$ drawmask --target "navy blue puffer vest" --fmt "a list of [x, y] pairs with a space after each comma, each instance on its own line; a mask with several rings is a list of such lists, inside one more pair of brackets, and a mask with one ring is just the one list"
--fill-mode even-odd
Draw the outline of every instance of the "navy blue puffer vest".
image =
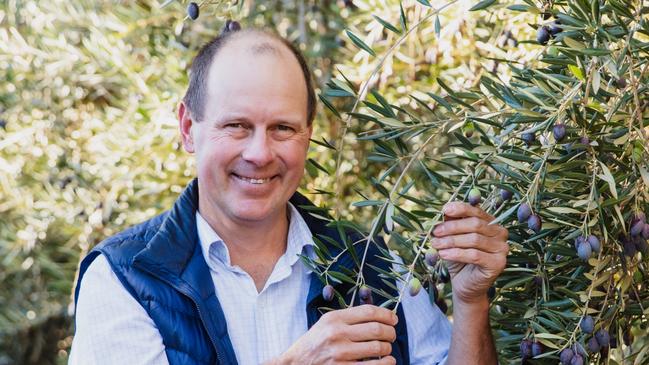
[[[204, 364], [235, 365], [237, 361], [227, 330], [225, 318], [214, 288], [209, 269], [202, 255], [196, 229], [195, 213], [198, 206], [198, 184], [195, 178], [183, 192], [171, 210], [109, 238], [98, 245], [83, 259], [75, 294], [75, 304], [84, 273], [93, 260], [100, 254], [104, 255], [122, 284], [145, 309], [156, 325], [161, 335], [170, 364]], [[298, 209], [314, 236], [323, 235], [341, 241], [337, 230], [326, 226], [326, 221], [314, 217], [301, 207], [313, 205], [298, 192], [289, 200]], [[333, 303], [324, 301], [321, 294], [323, 284], [315, 274], [311, 279], [306, 308], [309, 329], [323, 314], [319, 307], [332, 307]], [[393, 344], [392, 354], [399, 364], [408, 364], [408, 344], [405, 318], [401, 306], [398, 310], [397, 339]], [[394, 289], [383, 283], [374, 270], [365, 265], [364, 277], [367, 284], [395, 295]], [[378, 250], [374, 245], [370, 245], [367, 264], [389, 271], [389, 263], [377, 257]], [[355, 266], [350, 254], [344, 253], [336, 263], [335, 271], [344, 267], [353, 270]], [[351, 287], [347, 284], [341, 284], [336, 289], [341, 293], [347, 293]], [[333, 245], [330, 250], [332, 257], [341, 251]], [[356, 244], [359, 256], [365, 247]]]

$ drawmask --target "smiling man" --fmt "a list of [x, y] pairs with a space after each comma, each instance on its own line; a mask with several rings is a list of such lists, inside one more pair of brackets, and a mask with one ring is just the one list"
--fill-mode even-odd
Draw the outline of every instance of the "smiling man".
[[[354, 364], [496, 364], [496, 356], [489, 328], [487, 290], [505, 266], [507, 231], [500, 226], [488, 224], [493, 218], [480, 209], [459, 202], [445, 206], [445, 213], [452, 219], [436, 229], [433, 244], [450, 264], [454, 293], [454, 330], [437, 307], [430, 304], [424, 291], [413, 297], [406, 296], [396, 313], [368, 304], [323, 313], [322, 307], [338, 308], [321, 296], [323, 284], [302, 262], [297, 255], [314, 255], [313, 235], [318, 234], [341, 240], [336, 231], [327, 227], [325, 222], [307, 213], [308, 199], [295, 192], [302, 178], [315, 110], [315, 98], [309, 72], [302, 55], [289, 43], [275, 35], [257, 29], [222, 34], [203, 47], [192, 63], [189, 89], [178, 110], [180, 132], [185, 150], [196, 155], [197, 175], [169, 211], [102, 242], [82, 261], [76, 293], [76, 330], [70, 364]], [[374, 271], [364, 270], [365, 282], [386, 292], [396, 294]], [[372, 247], [368, 256], [371, 265], [387, 270], [391, 269]], [[354, 262], [344, 254], [335, 265], [354, 270]], [[340, 293], [348, 293], [351, 288], [342, 284], [335, 288]]]

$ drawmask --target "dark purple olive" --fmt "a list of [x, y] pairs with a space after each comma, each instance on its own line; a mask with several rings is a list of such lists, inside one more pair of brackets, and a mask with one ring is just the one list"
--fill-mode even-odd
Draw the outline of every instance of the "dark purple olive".
[[586, 315], [582, 320], [580, 324], [580, 327], [583, 332], [588, 334], [592, 334], [594, 329], [594, 320], [592, 316], [588, 315]]
[[566, 365], [570, 365], [570, 362], [574, 356], [574, 352], [569, 348], [565, 348], [565, 349], [561, 351], [560, 356], [560, 360], [562, 364]]
[[527, 133], [522, 133], [521, 138], [529, 147], [535, 140], [535, 134], [533, 133], [529, 133], [529, 132]]
[[555, 20], [548, 28], [548, 30], [551, 36], [556, 36], [557, 34], [562, 32], [564, 30], [558, 25], [560, 24], [556, 21]]
[[582, 355], [578, 354], [575, 354], [571, 360], [570, 365], [583, 365], [584, 363], [584, 361]]
[[329, 285], [325, 285], [322, 292], [323, 298], [327, 301], [331, 301], [334, 297], [335, 292], [333, 286], [328, 284]]
[[638, 236], [642, 234], [645, 224], [645, 222], [640, 220], [636, 220], [631, 227], [630, 232], [631, 236]]
[[528, 228], [537, 233], [541, 231], [542, 225], [541, 219], [539, 215], [534, 214], [529, 217], [527, 222], [528, 226]]
[[585, 242], [582, 242], [578, 244], [577, 249], [577, 253], [580, 258], [584, 261], [588, 261], [588, 260], [592, 255], [592, 249], [589, 243]]
[[645, 223], [642, 233], [642, 237], [646, 239], [649, 239], [649, 223]]
[[579, 146], [575, 149], [579, 152], [585, 151], [587, 147], [590, 143], [590, 141], [589, 137], [585, 136], [581, 136], [579, 140]]
[[587, 239], [583, 236], [579, 236], [575, 239], [574, 246], [576, 250], [578, 248], [580, 244], [584, 243], [586, 240]]
[[595, 337], [591, 337], [588, 341], [587, 344], [588, 350], [592, 353], [596, 353], [600, 351], [601, 347], [596, 338]]
[[511, 199], [513, 197], [513, 193], [510, 191], [505, 189], [501, 189], [500, 192], [500, 196], [503, 201], [507, 201]]
[[549, 41], [550, 37], [549, 28], [545, 26], [541, 26], [537, 31], [537, 35], [536, 39], [539, 44], [544, 45]]
[[520, 223], [527, 221], [531, 214], [531, 209], [529, 205], [530, 204], [524, 203], [519, 206], [519, 207], [517, 211], [517, 217]]
[[622, 77], [618, 79], [617, 78], [616, 85], [619, 89], [623, 89], [627, 87], [627, 82], [625, 78], [623, 77]]
[[562, 123], [558, 123], [554, 125], [553, 130], [553, 134], [556, 141], [560, 141], [565, 137], [566, 133], [566, 128], [564, 124]]
[[527, 339], [521, 341], [520, 346], [520, 353], [523, 360], [528, 359], [532, 357], [532, 341]]
[[469, 192], [468, 196], [468, 200], [470, 205], [475, 206], [479, 204], [481, 200], [481, 194], [480, 190], [474, 187]]
[[194, 2], [190, 2], [187, 8], [187, 14], [192, 20], [196, 20], [199, 16], [199, 5]]
[[604, 347], [608, 347], [610, 344], [610, 336], [607, 330], [603, 329], [601, 329], [596, 332], [595, 337], [600, 346]]
[[371, 289], [365, 285], [362, 285], [359, 289], [358, 291], [359, 297], [361, 304], [373, 304], [373, 301]]
[[587, 239], [587, 241], [589, 244], [593, 252], [599, 253], [601, 250], [601, 246], [600, 241], [597, 237], [593, 235], [589, 235]]
[[538, 341], [534, 341], [532, 344], [531, 350], [532, 352], [532, 356], [535, 357], [541, 355], [543, 352], [543, 345]]
[[241, 26], [239, 22], [235, 21], [230, 21], [228, 25], [228, 31], [233, 32], [241, 30]]

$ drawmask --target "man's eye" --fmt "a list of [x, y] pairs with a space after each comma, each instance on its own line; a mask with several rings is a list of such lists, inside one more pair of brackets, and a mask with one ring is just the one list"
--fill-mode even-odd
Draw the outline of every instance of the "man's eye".
[[226, 128], [238, 129], [243, 128], [243, 125], [240, 123], [230, 123], [225, 125]]
[[283, 125], [278, 125], [277, 128], [279, 131], [286, 132], [294, 132], [295, 130], [295, 129], [289, 126]]

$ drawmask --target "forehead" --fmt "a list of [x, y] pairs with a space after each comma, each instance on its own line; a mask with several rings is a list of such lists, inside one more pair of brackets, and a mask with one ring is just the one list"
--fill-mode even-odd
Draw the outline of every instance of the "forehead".
[[292, 112], [296, 111], [304, 114], [306, 119], [307, 92], [303, 72], [296, 58], [288, 48], [279, 41], [263, 34], [248, 34], [244, 33], [229, 40], [217, 54], [214, 58], [208, 74], [208, 95], [206, 106], [207, 112], [230, 108], [247, 106], [257, 108], [261, 107], [263, 102], [265, 108], [275, 109]]

